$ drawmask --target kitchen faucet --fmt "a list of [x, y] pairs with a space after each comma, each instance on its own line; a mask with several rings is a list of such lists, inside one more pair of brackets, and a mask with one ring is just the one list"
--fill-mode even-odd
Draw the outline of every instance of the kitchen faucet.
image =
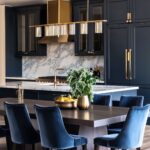
[[56, 68], [54, 74], [54, 88], [56, 88], [57, 82], [57, 71], [62, 70], [64, 70], [64, 68]]

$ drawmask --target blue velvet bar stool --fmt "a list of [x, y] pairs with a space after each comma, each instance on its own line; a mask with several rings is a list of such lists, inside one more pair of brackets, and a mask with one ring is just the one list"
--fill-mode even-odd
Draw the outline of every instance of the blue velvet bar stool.
[[135, 149], [140, 150], [141, 145], [142, 146], [144, 134], [146, 124], [149, 113], [149, 111], [150, 105], [146, 105], [148, 106], [140, 107], [136, 106], [131, 108], [130, 109], [127, 115], [126, 122], [125, 120], [124, 126], [119, 134], [113, 134], [105, 135], [100, 137], [96, 137], [94, 140], [95, 150], [99, 150], [99, 146], [103, 146], [113, 149], [111, 150], [120, 149], [124, 150], [131, 149]]
[[7, 119], [8, 119], [8, 123], [10, 130], [11, 139], [13, 143], [20, 145], [31, 144], [32, 146], [32, 150], [34, 150], [35, 146], [35, 142], [36, 143], [40, 142], [40, 137], [36, 130], [33, 127], [31, 123], [30, 117], [27, 109], [26, 105], [22, 104], [12, 104], [5, 102], [4, 105], [6, 113]]
[[[133, 106], [143, 106], [144, 98], [143, 96], [129, 96], [125, 95], [127, 96], [121, 96], [119, 104], [119, 107], [127, 107], [131, 108]], [[108, 126], [107, 130], [108, 128], [108, 134], [117, 133], [119, 133], [121, 130], [123, 126], [123, 122], [121, 123], [119, 123], [113, 124], [109, 126]]]
[[83, 137], [76, 135], [70, 135], [66, 130], [63, 121], [60, 110], [58, 107], [44, 107], [36, 105], [35, 104], [36, 115], [40, 133], [42, 147], [46, 148], [55, 149], [60, 149], [58, 150], [73, 148], [80, 146], [82, 146], [82, 148], [83, 150], [87, 150], [87, 139]]
[[110, 95], [104, 95], [98, 94], [94, 94], [93, 103], [91, 104], [97, 105], [101, 105], [110, 106], [111, 108], [112, 104], [112, 96]]

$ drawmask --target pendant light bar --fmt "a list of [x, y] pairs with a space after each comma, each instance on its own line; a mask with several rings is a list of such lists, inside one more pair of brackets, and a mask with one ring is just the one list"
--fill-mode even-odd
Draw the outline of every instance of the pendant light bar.
[[80, 34], [88, 34], [88, 27], [89, 23], [94, 23], [95, 25], [95, 32], [96, 34], [104, 32], [103, 31], [103, 22], [107, 22], [107, 20], [89, 20], [90, 1], [91, 0], [87, 0], [87, 4], [86, 17], [86, 21], [69, 22], [61, 23], [56, 23], [40, 25], [28, 26], [31, 28], [35, 28], [35, 37], [42, 37], [42, 27], [44, 27], [45, 32], [45, 36], [58, 36], [71, 35], [75, 35], [76, 33], [76, 24], [79, 24], [80, 26]]

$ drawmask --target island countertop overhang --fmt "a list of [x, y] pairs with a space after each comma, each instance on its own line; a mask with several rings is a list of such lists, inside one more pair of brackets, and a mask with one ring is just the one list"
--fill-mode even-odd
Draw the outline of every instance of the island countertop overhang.
[[[28, 90], [33, 90], [50, 91], [67, 92], [70, 92], [70, 88], [69, 86], [64, 84], [60, 85], [58, 85], [57, 84], [56, 89], [53, 84], [46, 83], [30, 82], [25, 81], [23, 82], [7, 82], [5, 86], [0, 86], [0, 88], [8, 88], [17, 89], [17, 87], [19, 83], [21, 84], [23, 89]], [[118, 92], [127, 91], [137, 90], [140, 88], [137, 86], [126, 86], [110, 85], [94, 85], [93, 88], [93, 93], [96, 94], [102, 94]]]

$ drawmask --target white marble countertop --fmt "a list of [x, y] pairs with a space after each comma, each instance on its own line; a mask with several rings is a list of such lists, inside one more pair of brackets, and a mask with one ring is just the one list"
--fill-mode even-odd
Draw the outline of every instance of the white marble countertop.
[[[48, 91], [52, 91], [69, 92], [70, 91], [70, 87], [66, 84], [57, 85], [55, 89], [54, 85], [51, 83], [46, 83], [30, 82], [32, 81], [28, 82], [26, 81], [20, 82], [21, 81], [17, 82], [7, 82], [5, 86], [0, 86], [2, 88], [12, 88], [16, 89], [18, 84], [21, 83], [23, 89], [32, 90], [37, 90]], [[93, 93], [96, 94], [102, 94], [115, 92], [128, 91], [133, 90], [137, 90], [140, 88], [136, 86], [124, 86], [108, 85], [94, 85], [93, 88]]]

